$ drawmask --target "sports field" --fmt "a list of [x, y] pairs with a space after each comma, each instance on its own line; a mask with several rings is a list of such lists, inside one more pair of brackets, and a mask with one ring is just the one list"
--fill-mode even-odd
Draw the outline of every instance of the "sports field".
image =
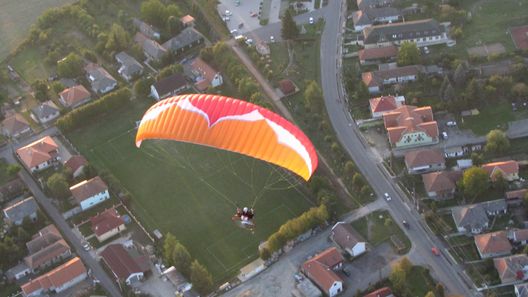
[[[217, 282], [237, 273], [238, 269], [257, 256], [257, 245], [287, 220], [305, 211], [313, 203], [298, 189], [301, 182], [278, 168], [251, 158], [210, 148], [170, 141], [145, 141], [139, 150], [134, 145], [135, 121], [140, 119], [150, 102], [135, 102], [133, 106], [97, 121], [86, 128], [71, 134], [69, 138], [88, 159], [99, 168], [111, 171], [132, 195], [134, 210], [149, 230], [158, 229], [164, 233], [171, 232], [186, 245], [193, 256], [206, 265]], [[255, 206], [257, 227], [254, 234], [235, 226], [230, 219], [237, 206]]]

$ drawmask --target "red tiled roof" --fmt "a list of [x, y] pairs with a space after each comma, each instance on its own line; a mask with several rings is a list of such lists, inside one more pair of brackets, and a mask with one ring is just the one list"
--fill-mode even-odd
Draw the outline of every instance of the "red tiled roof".
[[380, 289], [379, 289], [370, 293], [366, 295], [363, 296], [365, 297], [386, 297], [393, 296], [392, 293], [391, 289], [389, 287], [385, 287]]
[[522, 26], [511, 28], [511, 35], [516, 48], [519, 49], [528, 49], [528, 25], [524, 25], [526, 26]]
[[509, 191], [505, 193], [506, 199], [523, 199], [525, 196], [527, 192], [528, 194], [528, 189], [521, 189], [519, 190]]
[[510, 160], [509, 161], [493, 162], [482, 165], [482, 167], [490, 176], [491, 178], [494, 174], [496, 169], [497, 170], [501, 170], [499, 171], [505, 174], [505, 175], [518, 174], [519, 170], [519, 166], [517, 162], [518, 161]]
[[296, 90], [295, 84], [290, 80], [288, 79], [284, 79], [280, 81], [279, 82], [279, 88], [284, 95], [288, 95], [293, 94]]
[[379, 70], [371, 72], [366, 72], [362, 73], [362, 79], [365, 84], [369, 87], [377, 86], [381, 86], [386, 79], [395, 78], [419, 74], [422, 70], [424, 66], [418, 65], [411, 65], [389, 69]]
[[114, 229], [124, 224], [125, 223], [122, 217], [120, 217], [118, 213], [114, 208], [110, 208], [96, 216], [90, 218], [91, 225], [92, 229], [97, 236], [103, 235], [109, 231]]
[[81, 155], [72, 155], [64, 164], [64, 166], [70, 168], [74, 174], [80, 167], [84, 166], [87, 164], [87, 160]]
[[528, 257], [524, 254], [518, 254], [516, 255], [493, 259], [495, 267], [498, 273], [502, 283], [504, 283], [519, 280], [519, 275], [518, 273], [523, 271], [524, 267], [528, 265]]
[[475, 243], [477, 247], [481, 254], [500, 253], [511, 252], [512, 247], [508, 239], [505, 231], [500, 231], [478, 235], [474, 236]]
[[412, 168], [432, 164], [436, 164], [445, 163], [445, 159], [443, 154], [439, 150], [431, 149], [420, 149], [418, 150], [408, 151], [405, 155], [404, 160], [405, 158], [405, 163], [408, 168]]
[[32, 168], [55, 157], [58, 146], [55, 142], [50, 136], [45, 136], [47, 137], [42, 138], [17, 150], [17, 154], [25, 165], [29, 168]]
[[192, 61], [191, 66], [193, 70], [199, 72], [203, 78], [202, 80], [198, 81], [195, 85], [199, 91], [203, 91], [207, 89], [210, 85], [215, 76], [218, 72], [200, 58], [197, 58]]
[[345, 260], [343, 258], [334, 246], [326, 250], [307, 261], [303, 265], [303, 270], [306, 275], [311, 279], [321, 288], [326, 292], [327, 292], [335, 282], [342, 282], [342, 280], [331, 268]]
[[357, 244], [361, 242], [366, 242], [356, 231], [351, 225], [346, 223], [341, 222], [336, 224], [332, 230], [332, 237], [335, 242], [341, 247], [346, 249], [347, 248], [352, 249]]
[[396, 57], [398, 53], [398, 48], [395, 46], [387, 46], [389, 47], [374, 48], [370, 48], [364, 49], [359, 51], [359, 59], [362, 60], [367, 60], [380, 59], [385, 58]]
[[384, 123], [389, 135], [389, 141], [393, 144], [400, 140], [404, 132], [424, 131], [428, 135], [434, 139], [438, 137], [439, 132], [437, 122], [434, 120], [431, 106], [419, 107], [408, 105], [404, 105], [394, 110], [383, 114]]
[[13, 115], [8, 117], [3, 120], [2, 125], [3, 126], [5, 130], [7, 130], [10, 135], [14, 135], [22, 132], [30, 127], [27, 121], [20, 114], [16, 113]]
[[180, 21], [185, 25], [186, 25], [190, 23], [194, 22], [195, 18], [190, 15], [186, 15], [182, 17], [181, 16]]
[[373, 113], [376, 112], [384, 112], [391, 111], [397, 108], [398, 106], [396, 100], [394, 96], [380, 96], [382, 97], [373, 98], [369, 100], [370, 106], [370, 108]]
[[41, 266], [64, 254], [69, 253], [70, 249], [69, 245], [62, 238], [57, 241], [34, 253], [25, 257], [24, 260], [27, 265], [32, 269], [36, 269]]
[[446, 192], [454, 190], [456, 187], [456, 183], [462, 176], [460, 172], [454, 171], [450, 172], [448, 171], [443, 171], [439, 172], [434, 172], [422, 175], [422, 179], [424, 184], [425, 190], [428, 192]]
[[91, 95], [87, 89], [83, 86], [81, 85], [77, 85], [70, 88], [66, 89], [59, 93], [59, 95], [63, 100], [67, 107], [72, 106], [78, 103], [91, 97]]
[[102, 179], [98, 176], [91, 179], [83, 181], [69, 188], [72, 194], [72, 195], [78, 203], [80, 203], [85, 200], [99, 193], [103, 192], [109, 188]]
[[40, 289], [47, 290], [51, 288], [59, 287], [79, 276], [87, 273], [86, 269], [79, 257], [76, 257], [71, 260], [45, 274], [40, 276], [37, 278], [22, 285], [21, 288], [24, 294], [27, 295]]
[[100, 254], [103, 260], [111, 271], [114, 273], [117, 278], [121, 280], [127, 279], [131, 274], [135, 273], [146, 272], [148, 269], [145, 268], [145, 264], [146, 258], [142, 257], [137, 258], [133, 258], [124, 248], [121, 244], [110, 244]]

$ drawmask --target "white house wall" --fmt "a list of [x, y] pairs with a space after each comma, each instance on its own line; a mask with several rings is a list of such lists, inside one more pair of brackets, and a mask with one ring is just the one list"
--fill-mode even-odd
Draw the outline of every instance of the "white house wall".
[[104, 190], [106, 191], [97, 194], [87, 199], [83, 200], [80, 204], [82, 210], [85, 210], [98, 204], [110, 198], [108, 190]]

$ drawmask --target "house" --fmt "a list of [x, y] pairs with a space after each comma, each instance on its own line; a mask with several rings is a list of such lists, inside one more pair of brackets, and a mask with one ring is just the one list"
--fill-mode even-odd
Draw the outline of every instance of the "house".
[[88, 161], [81, 155], [73, 155], [64, 163], [64, 167], [65, 167], [71, 170], [73, 177], [76, 178], [80, 176], [82, 174], [85, 167], [88, 163]]
[[191, 48], [202, 43], [204, 40], [202, 34], [192, 27], [187, 27], [181, 31], [178, 35], [172, 38], [165, 42], [162, 46], [166, 49], [175, 53], [179, 53]]
[[524, 245], [528, 244], [528, 229], [517, 229], [510, 232], [510, 236], [509, 237], [511, 241], [515, 244]]
[[172, 75], [164, 78], [151, 85], [151, 96], [159, 101], [160, 100], [177, 94], [190, 87], [186, 80], [184, 76], [178, 73]]
[[528, 297], [528, 283], [521, 283], [523, 284], [518, 284], [514, 285], [514, 290], [516, 297]]
[[458, 170], [463, 170], [469, 168], [473, 166], [473, 163], [471, 159], [460, 159], [456, 161]]
[[33, 273], [47, 268], [71, 256], [71, 249], [57, 229], [54, 225], [48, 225], [33, 236], [32, 240], [26, 243], [29, 255], [24, 258], [24, 262]]
[[85, 87], [81, 85], [75, 85], [75, 86], [68, 88], [64, 90], [59, 93], [59, 101], [64, 107], [73, 109], [86, 103], [91, 100], [91, 95], [89, 91]]
[[448, 147], [444, 148], [444, 156], [447, 158], [455, 158], [460, 157], [464, 155], [464, 150], [462, 146], [455, 146], [451, 147]]
[[0, 204], [2, 204], [11, 200], [24, 194], [27, 189], [27, 187], [25, 183], [18, 177], [16, 177], [0, 186]]
[[510, 160], [508, 161], [493, 162], [491, 163], [483, 164], [482, 167], [488, 174], [491, 180], [494, 181], [497, 179], [497, 174], [502, 174], [503, 178], [510, 182], [519, 179], [518, 172], [519, 174], [519, 166], [517, 162], [518, 161]]
[[102, 179], [98, 176], [97, 176], [89, 180], [85, 180], [69, 188], [73, 197], [80, 206], [83, 211], [100, 203], [110, 198], [108, 187]]
[[125, 80], [130, 82], [133, 78], [137, 77], [143, 73], [143, 66], [135, 59], [131, 56], [124, 52], [119, 53], [114, 56], [116, 60], [120, 65], [118, 72]]
[[75, 258], [52, 270], [26, 283], [21, 286], [23, 297], [35, 297], [44, 295], [47, 293], [59, 293], [77, 284], [87, 278], [87, 270], [79, 257], [75, 257]]
[[182, 23], [183, 27], [194, 27], [195, 23], [195, 18], [193, 16], [189, 15], [186, 15], [180, 18], [180, 22]]
[[303, 263], [301, 271], [311, 280], [326, 294], [331, 297], [335, 296], [343, 291], [343, 281], [335, 272], [336, 270], [341, 269], [344, 260], [342, 256], [336, 248], [332, 247], [327, 249], [324, 251]]
[[441, 171], [437, 172], [434, 172], [422, 175], [422, 180], [424, 184], [425, 191], [427, 192], [428, 197], [437, 200], [444, 200], [453, 198], [456, 188], [457, 183], [461, 178], [463, 174], [459, 171]]
[[99, 242], [103, 242], [108, 239], [114, 236], [120, 232], [126, 229], [124, 220], [114, 208], [110, 208], [95, 216], [90, 218], [91, 228]]
[[299, 90], [298, 88], [292, 80], [288, 79], [283, 79], [278, 82], [279, 88], [279, 89], [282, 93], [285, 96], [289, 96], [294, 94]]
[[330, 236], [333, 242], [346, 252], [351, 256], [356, 257], [366, 252], [366, 242], [352, 226], [352, 225], [342, 222], [337, 222], [332, 228], [331, 234]]
[[[167, 278], [170, 283], [175, 287], [176, 291], [181, 293], [185, 293], [191, 290], [192, 286], [192, 284], [188, 282], [182, 274], [178, 271], [176, 269], [174, 266], [172, 266], [161, 272], [161, 275]], [[186, 294], [182, 295], [185, 297], [189, 297], [190, 296]]]
[[163, 56], [167, 54], [167, 49], [162, 46], [156, 41], [149, 38], [140, 32], [137, 32], [133, 40], [142, 47], [144, 53], [148, 60], [152, 60], [156, 61], [160, 60]]
[[383, 288], [376, 290], [368, 294], [363, 296], [364, 297], [394, 297], [390, 288], [388, 287], [383, 287]]
[[117, 87], [117, 82], [105, 69], [98, 65], [93, 63], [89, 63], [84, 68], [87, 74], [87, 77], [90, 82], [93, 91], [99, 94], [104, 94], [109, 92]]
[[193, 59], [187, 68], [187, 72], [188, 76], [192, 78], [195, 86], [198, 91], [202, 92], [206, 91], [210, 87], [215, 88], [223, 84], [223, 78], [221, 74], [205, 62], [205, 61], [198, 57], [198, 58]]
[[419, 47], [441, 44], [447, 44], [451, 42], [447, 33], [449, 29], [445, 26], [432, 19], [424, 19], [422, 20], [410, 21], [406, 22], [385, 24], [381, 25], [375, 25], [367, 27], [363, 30], [363, 41], [365, 48], [377, 47], [395, 45], [399, 46], [404, 42], [413, 42]]
[[44, 124], [49, 122], [55, 119], [60, 116], [60, 109], [50, 100], [48, 100], [31, 109], [31, 111], [30, 115], [32, 119], [41, 124]]
[[118, 284], [124, 282], [128, 285], [144, 279], [144, 274], [150, 270], [149, 266], [148, 257], [139, 255], [139, 254], [132, 256], [131, 253], [137, 251], [129, 249], [128, 251], [120, 244], [111, 244], [106, 246], [100, 254], [102, 261], [110, 271]]
[[34, 198], [33, 197], [29, 197], [22, 200], [13, 202], [9, 205], [3, 209], [3, 212], [6, 222], [13, 225], [21, 225], [26, 217], [33, 221], [37, 219], [37, 212], [39, 208]]
[[31, 273], [31, 271], [27, 265], [23, 262], [22, 262], [7, 270], [6, 275], [8, 280], [10, 281], [14, 281], [19, 280], [27, 276]]
[[358, 54], [359, 60], [361, 65], [366, 65], [377, 64], [383, 62], [391, 61], [398, 56], [398, 48], [392, 45], [385, 47], [367, 48], [359, 50]]
[[142, 21], [134, 17], [133, 22], [134, 26], [136, 27], [141, 34], [143, 34], [149, 38], [158, 39], [160, 39], [161, 36], [159, 30], [154, 27], [153, 26]]
[[405, 153], [404, 161], [407, 168], [409, 174], [419, 174], [427, 172], [435, 171], [439, 171], [445, 169], [445, 159], [441, 152], [437, 150], [433, 149], [419, 149], [415, 150], [409, 151]]
[[381, 92], [383, 86], [390, 85], [398, 83], [404, 83], [416, 80], [423, 69], [422, 65], [410, 65], [408, 66], [398, 67], [386, 69], [382, 69], [375, 71], [362, 73], [362, 79], [363, 83], [368, 87], [369, 93], [373, 94]]
[[373, 98], [369, 100], [369, 105], [372, 116], [373, 119], [377, 119], [381, 118], [385, 112], [389, 112], [394, 110], [400, 107], [405, 104], [405, 96], [394, 96], [388, 95], [390, 96], [384, 96]]
[[528, 48], [528, 25], [523, 25], [525, 26], [514, 27], [510, 29], [511, 36], [514, 44], [517, 49], [522, 50], [527, 50]]
[[478, 234], [485, 230], [489, 228], [489, 220], [485, 210], [481, 205], [477, 204], [475, 205], [463, 206], [452, 208], [452, 214], [455, 224], [457, 228], [458, 232], [465, 232], [474, 234]]
[[439, 142], [439, 132], [437, 122], [434, 120], [432, 110], [430, 106], [420, 107], [405, 105], [390, 112], [387, 112], [383, 114], [384, 125], [388, 134], [389, 143], [396, 148], [404, 148], [434, 144]]
[[505, 199], [497, 199], [499, 200], [494, 200], [480, 203], [484, 210], [488, 216], [495, 216], [508, 213], [507, 212], [507, 203], [503, 200]]
[[483, 234], [474, 236], [474, 240], [481, 259], [498, 257], [507, 255], [511, 254], [512, 247], [505, 231], [499, 231], [495, 232]]
[[47, 168], [53, 165], [60, 160], [59, 152], [59, 148], [55, 141], [49, 136], [47, 136], [16, 150], [16, 155], [22, 163], [29, 171], [34, 172], [42, 170]]
[[396, 0], [357, 0], [357, 5], [360, 10], [364, 10], [370, 8], [374, 8], [387, 7], [392, 5], [395, 1]]
[[363, 31], [366, 28], [371, 26], [375, 24], [383, 24], [397, 22], [401, 20], [403, 16], [400, 10], [396, 8], [392, 7], [383, 7], [379, 8], [366, 8], [363, 10], [359, 10], [352, 13], [352, 18], [354, 26], [354, 31], [359, 32]]
[[31, 128], [27, 121], [20, 114], [16, 113], [15, 114], [7, 117], [2, 121], [2, 134], [7, 137], [12, 138], [18, 138], [31, 133]]
[[493, 259], [494, 265], [503, 284], [518, 283], [528, 280], [528, 256], [524, 254], [519, 254], [515, 255]]
[[507, 191], [505, 194], [505, 198], [507, 203], [510, 204], [515, 204], [517, 205], [522, 203], [525, 196], [526, 197], [527, 197], [528, 189], [521, 189], [519, 190]]

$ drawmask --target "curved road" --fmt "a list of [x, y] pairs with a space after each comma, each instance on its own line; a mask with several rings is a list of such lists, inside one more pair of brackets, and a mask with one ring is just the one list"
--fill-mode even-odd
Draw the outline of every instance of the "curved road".
[[342, 15], [346, 12], [344, 0], [329, 1], [326, 13], [324, 30], [321, 37], [321, 82], [324, 95], [326, 108], [337, 137], [375, 191], [380, 198], [385, 192], [393, 197], [392, 201], [388, 202], [391, 215], [401, 224], [404, 219], [410, 222], [411, 228], [407, 229], [403, 228], [413, 245], [410, 255], [411, 260], [418, 264], [424, 265], [430, 268], [434, 276], [438, 281], [442, 282], [450, 294], [459, 294], [463, 296], [471, 296], [475, 295], [462, 280], [461, 270], [456, 264], [452, 265], [445, 257], [445, 253], [440, 257], [433, 256], [431, 252], [432, 246], [444, 247], [442, 243], [436, 238], [431, 238], [421, 225], [420, 216], [402, 201], [401, 190], [397, 189], [391, 179], [378, 162], [369, 147], [365, 144], [357, 126], [348, 112], [344, 99], [341, 75], [341, 46], [345, 17]]

